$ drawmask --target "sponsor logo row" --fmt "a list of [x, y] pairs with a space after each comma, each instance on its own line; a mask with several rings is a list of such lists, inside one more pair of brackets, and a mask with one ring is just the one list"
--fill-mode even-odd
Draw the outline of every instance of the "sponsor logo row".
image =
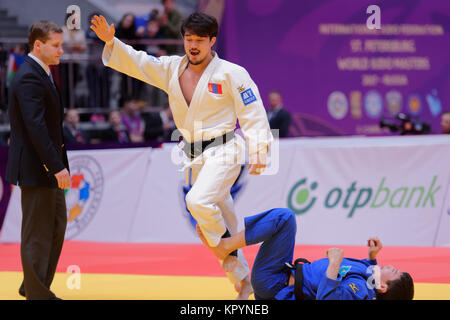
[[348, 96], [340, 91], [334, 91], [328, 96], [327, 105], [329, 114], [335, 119], [340, 120], [345, 118], [350, 113], [351, 117], [355, 119], [360, 119], [363, 115], [363, 110], [368, 118], [377, 119], [384, 114], [386, 109], [393, 117], [402, 111], [409, 114], [415, 116], [419, 115], [425, 108], [426, 103], [432, 115], [437, 117], [442, 111], [442, 105], [438, 95], [437, 90], [434, 89], [423, 97], [418, 94], [410, 94], [404, 97], [398, 90], [392, 90], [387, 92], [384, 97], [376, 90], [370, 90], [363, 96], [362, 91], [351, 91]]

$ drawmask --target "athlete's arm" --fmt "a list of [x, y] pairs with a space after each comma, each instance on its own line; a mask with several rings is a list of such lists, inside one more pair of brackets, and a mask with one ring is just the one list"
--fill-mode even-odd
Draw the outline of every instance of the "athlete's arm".
[[381, 242], [377, 237], [373, 237], [368, 239], [368, 248], [369, 246], [368, 253], [368, 259], [371, 260], [375, 260], [377, 255], [383, 247]]
[[339, 269], [343, 259], [343, 255], [344, 251], [342, 249], [336, 248], [329, 248], [327, 252], [327, 256], [329, 260], [329, 264], [326, 273], [326, 275], [329, 279], [336, 280], [338, 276]]
[[132, 46], [126, 44], [114, 37], [115, 31], [114, 25], [109, 25], [103, 16], [96, 16], [91, 20], [92, 24], [90, 28], [94, 31], [101, 40], [107, 42], [103, 53], [102, 58], [104, 65], [154, 86], [155, 86], [167, 92], [170, 75], [169, 65], [171, 61], [171, 57], [165, 56], [157, 58], [148, 54], [144, 51], [135, 50]]

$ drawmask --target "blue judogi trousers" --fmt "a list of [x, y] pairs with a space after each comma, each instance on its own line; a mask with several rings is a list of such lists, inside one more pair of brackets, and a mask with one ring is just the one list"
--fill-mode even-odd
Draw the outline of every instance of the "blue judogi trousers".
[[262, 243], [254, 262], [251, 275], [251, 281], [254, 291], [254, 295], [257, 300], [263, 299], [266, 300], [273, 299], [278, 292], [285, 287], [288, 279], [288, 273], [286, 269], [285, 262], [292, 263], [295, 243], [295, 237], [297, 229], [295, 215], [291, 210], [284, 208], [275, 208], [256, 215], [245, 218], [245, 239], [247, 245]]

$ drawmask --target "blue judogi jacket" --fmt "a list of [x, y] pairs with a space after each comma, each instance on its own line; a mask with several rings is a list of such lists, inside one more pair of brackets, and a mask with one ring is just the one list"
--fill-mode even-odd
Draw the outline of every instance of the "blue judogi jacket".
[[[324, 258], [311, 263], [303, 265], [303, 291], [305, 300], [372, 300], [376, 298], [376, 292], [373, 285], [372, 274], [373, 266], [377, 264], [377, 260], [369, 260], [365, 259], [361, 260], [348, 258], [344, 258], [341, 264], [338, 276], [336, 280], [330, 279], [326, 276], [326, 272], [329, 262], [328, 258]], [[295, 300], [294, 285], [284, 287], [274, 298], [278, 300]], [[294, 269], [291, 273], [295, 274]]]

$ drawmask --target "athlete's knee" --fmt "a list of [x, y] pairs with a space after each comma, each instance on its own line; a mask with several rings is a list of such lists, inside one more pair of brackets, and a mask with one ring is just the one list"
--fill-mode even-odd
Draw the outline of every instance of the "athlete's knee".
[[280, 223], [281, 223], [283, 228], [287, 229], [291, 229], [296, 232], [296, 226], [297, 228], [295, 214], [294, 215], [293, 211], [287, 208], [278, 208], [274, 210], [276, 210], [276, 214], [278, 214]]
[[195, 215], [195, 212], [200, 211], [202, 211], [203, 208], [207, 206], [207, 205], [204, 200], [204, 197], [202, 197], [196, 193], [191, 191], [187, 193], [186, 198], [186, 204], [188, 209], [190, 210], [191, 214]]
[[291, 223], [296, 224], [296, 218], [295, 213], [291, 210], [289, 209], [285, 209], [286, 211], [285, 215], [288, 222]]
[[295, 217], [295, 215], [292, 210], [291, 210], [287, 208], [275, 208], [277, 209], [273, 209], [272, 213], [278, 215], [279, 219], [283, 221], [285, 221], [289, 223], [294, 223], [296, 222]]
[[185, 201], [186, 199], [186, 204], [188, 208], [189, 209], [190, 209], [196, 206], [199, 201], [198, 196], [197, 198], [196, 194], [191, 191], [189, 191], [186, 196]]

